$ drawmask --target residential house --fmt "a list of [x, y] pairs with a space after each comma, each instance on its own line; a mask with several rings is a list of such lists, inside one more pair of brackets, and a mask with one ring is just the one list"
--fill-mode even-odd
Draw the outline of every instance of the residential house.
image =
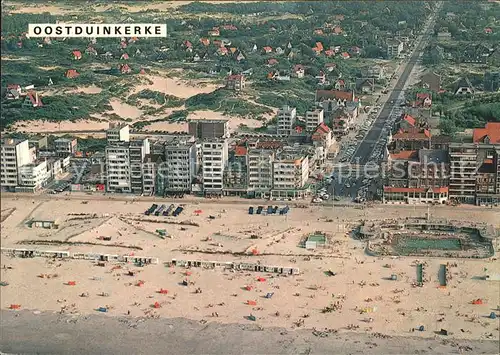
[[22, 93], [22, 89], [20, 85], [16, 84], [8, 84], [7, 86], [6, 99], [12, 100], [13, 99], [19, 99], [19, 98]]
[[417, 107], [430, 108], [432, 104], [432, 95], [428, 93], [417, 93], [416, 96], [415, 106]]
[[272, 66], [277, 64], [279, 63], [277, 59], [272, 58], [268, 60], [268, 66]]
[[195, 54], [193, 58], [193, 61], [196, 62], [200, 61], [201, 59], [199, 55], [197, 54]]
[[122, 60], [127, 60], [129, 59], [129, 55], [127, 53], [123, 53], [120, 58]]
[[247, 58], [243, 55], [242, 51], [241, 53], [240, 51], [236, 57], [236, 60], [239, 62], [246, 59]]
[[276, 156], [276, 159], [273, 163], [273, 188], [271, 192], [271, 198], [302, 198], [306, 195], [305, 186], [309, 177], [309, 161], [308, 156], [302, 153], [283, 151]]
[[338, 147], [333, 147], [334, 143], [336, 143], [332, 130], [324, 123], [321, 123], [316, 129], [313, 134], [311, 138], [315, 148], [315, 154], [316, 158], [315, 160], [315, 164], [317, 168], [321, 168], [325, 163], [327, 159], [331, 158], [332, 151], [336, 151]]
[[375, 86], [374, 79], [368, 78], [364, 79], [359, 79], [356, 81], [356, 85], [358, 92], [360, 92], [364, 94], [370, 94], [374, 92], [375, 88]]
[[279, 48], [275, 48], [277, 49], [275, 50], [277, 55], [281, 55], [285, 52], [284, 51], [281, 47], [277, 47]]
[[192, 52], [193, 48], [193, 46], [191, 42], [187, 40], [186, 39], [183, 43], [183, 48], [185, 48], [186, 52]]
[[316, 103], [320, 103], [325, 100], [333, 100], [345, 103], [346, 102], [354, 102], [355, 100], [355, 95], [354, 91], [327, 90], [316, 90], [315, 101]]
[[209, 46], [210, 42], [211, 41], [207, 38], [200, 38], [200, 43], [204, 45], [205, 46]]
[[120, 49], [124, 49], [128, 47], [126, 46], [128, 46], [126, 41], [121, 41], [119, 47]]
[[317, 54], [320, 54], [324, 49], [324, 48], [321, 42], [316, 42], [316, 44], [314, 48], [311, 49]]
[[325, 56], [328, 57], [334, 57], [335, 55], [335, 51], [330, 49], [325, 51]]
[[350, 59], [350, 54], [347, 52], [342, 52], [341, 54], [341, 58], [345, 60], [348, 59]]
[[490, 56], [494, 52], [494, 48], [492, 48], [487, 45], [481, 43], [479, 44], [466, 46], [461, 53], [461, 58], [460, 58], [463, 63], [477, 63], [486, 64]]
[[335, 82], [334, 87], [337, 90], [344, 90], [346, 88], [346, 84], [344, 79], [339, 79]]
[[66, 78], [71, 79], [78, 77], [80, 74], [74, 69], [70, 69], [66, 71], [65, 76]]
[[294, 66], [293, 69], [292, 75], [297, 78], [303, 78], [305, 74], [305, 70], [303, 65], [299, 64], [298, 64]]
[[336, 69], [337, 66], [336, 63], [326, 63], [325, 65], [325, 69], [329, 72], [331, 72]]
[[474, 88], [468, 78], [465, 77], [460, 79], [456, 82], [454, 86], [455, 88], [455, 95], [469, 95], [473, 96], [475, 92]]
[[76, 50], [75, 49], [72, 53], [72, 56], [74, 60], [80, 60], [82, 57], [82, 55], [80, 51]]
[[96, 55], [98, 54], [94, 47], [90, 46], [85, 50], [85, 53], [88, 55], [98, 56]]
[[222, 25], [222, 28], [225, 30], [231, 31], [235, 31], [239, 29], [235, 26], [231, 24], [226, 24], [228, 25]]
[[121, 64], [119, 65], [119, 69], [122, 75], [123, 74], [127, 74], [131, 72], [132, 71], [129, 65], [127, 64]]
[[484, 30], [484, 33], [487, 34], [493, 34], [493, 32], [492, 28], [488, 27], [487, 26]]
[[76, 153], [77, 149], [77, 138], [73, 139], [59, 138], [54, 141], [54, 146], [56, 154], [59, 156], [65, 157], [69, 155], [73, 156]]
[[226, 89], [236, 91], [238, 92], [243, 90], [245, 87], [245, 76], [240, 74], [238, 75], [231, 75], [226, 78]]
[[264, 54], [265, 53], [267, 54], [272, 53], [273, 50], [272, 47], [268, 46], [267, 46], [263, 47]]
[[448, 28], [444, 27], [437, 33], [437, 39], [440, 40], [449, 40], [452, 38], [451, 34], [448, 30]]
[[343, 31], [341, 27], [339, 26], [335, 26], [333, 30], [333, 32], [335, 35], [339, 35], [343, 33]]
[[29, 91], [26, 96], [22, 106], [26, 108], [39, 108], [44, 106], [40, 96], [37, 92], [33, 91]]
[[360, 55], [361, 53], [361, 48], [357, 46], [353, 46], [352, 48], [351, 46], [350, 53], [352, 55]]
[[227, 55], [229, 51], [228, 48], [224, 47], [220, 47], [217, 52], [219, 55], [223, 56]]
[[214, 27], [213, 29], [208, 31], [208, 35], [213, 37], [218, 36], [220, 36], [220, 31], [219, 29]]
[[252, 52], [255, 52], [253, 53], [257, 52], [258, 49], [256, 44], [255, 43], [252, 49]]
[[415, 118], [408, 114], [403, 114], [400, 119], [396, 124], [397, 130], [400, 131], [407, 131], [413, 128], [417, 127], [417, 122]]
[[318, 75], [314, 78], [317, 80], [318, 85], [327, 85], [330, 83], [327, 81], [326, 74], [322, 71], [320, 71]]
[[421, 78], [421, 82], [423, 87], [435, 92], [439, 92], [441, 88], [441, 76], [431, 71], [427, 71]]

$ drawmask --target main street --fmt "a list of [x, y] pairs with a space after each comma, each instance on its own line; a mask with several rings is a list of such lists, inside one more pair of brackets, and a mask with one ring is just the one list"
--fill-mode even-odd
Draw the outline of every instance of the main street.
[[427, 44], [428, 39], [433, 30], [437, 15], [441, 7], [440, 3], [426, 25], [422, 35], [417, 39], [417, 43], [410, 58], [402, 69], [402, 73], [393, 88], [388, 98], [384, 104], [378, 116], [375, 120], [371, 128], [359, 145], [352, 158], [350, 163], [364, 165], [369, 161], [376, 144], [380, 139], [384, 130], [385, 123], [390, 116], [393, 110], [398, 104], [398, 99], [401, 95], [407, 81], [424, 48]]

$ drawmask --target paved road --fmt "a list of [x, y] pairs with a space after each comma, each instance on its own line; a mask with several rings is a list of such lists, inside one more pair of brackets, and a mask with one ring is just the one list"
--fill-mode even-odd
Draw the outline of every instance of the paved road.
[[396, 102], [404, 88], [405, 84], [409, 77], [419, 57], [427, 42], [428, 37], [433, 30], [436, 15], [433, 15], [432, 21], [431, 21], [424, 34], [420, 39], [404, 69], [392, 91], [388, 99], [383, 106], [371, 129], [368, 132], [351, 159], [351, 163], [364, 165], [368, 162], [377, 142], [378, 142], [382, 134], [382, 130], [385, 122], [388, 118], [395, 105], [391, 103], [392, 101]]

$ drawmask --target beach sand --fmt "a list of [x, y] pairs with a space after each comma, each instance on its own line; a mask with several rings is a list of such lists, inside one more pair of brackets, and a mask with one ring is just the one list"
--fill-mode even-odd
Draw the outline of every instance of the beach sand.
[[[43, 250], [59, 250], [157, 257], [161, 263], [142, 267], [110, 261], [100, 268], [95, 262], [81, 260], [21, 259], [2, 255], [2, 262], [1, 279], [10, 284], [2, 288], [1, 309], [7, 309], [12, 304], [20, 304], [22, 309], [84, 315], [95, 314], [98, 307], [110, 306], [107, 316], [121, 316], [130, 312], [131, 317], [185, 318], [209, 323], [226, 324], [243, 323], [266, 327], [279, 326], [290, 330], [331, 328], [341, 331], [354, 329], [360, 332], [429, 338], [442, 329], [448, 330], [450, 339], [498, 340], [498, 320], [486, 318], [498, 303], [498, 282], [480, 280], [486, 269], [491, 273], [500, 273], [500, 265], [492, 259], [476, 260], [452, 260], [444, 258], [386, 257], [375, 258], [365, 255], [363, 242], [353, 240], [347, 233], [362, 219], [395, 218], [425, 214], [426, 210], [392, 206], [382, 206], [366, 209], [320, 207], [292, 208], [288, 216], [247, 215], [249, 201], [232, 202], [189, 199], [172, 202], [185, 204], [185, 210], [180, 217], [148, 217], [148, 221], [137, 221], [152, 203], [123, 198], [118, 200], [80, 194], [50, 199], [46, 196], [19, 198], [2, 197], [2, 247], [33, 248], [33, 245], [19, 244], [22, 240], [46, 241], [93, 242], [101, 245], [49, 245], [36, 247]], [[188, 276], [185, 268], [162, 265], [173, 259], [259, 262], [263, 265], [301, 268], [299, 276], [281, 276], [277, 274], [217, 269], [190, 268]], [[499, 211], [472, 207], [456, 208], [441, 206], [432, 210], [433, 216], [480, 221], [499, 221]], [[330, 248], [311, 251], [298, 247], [301, 236], [320, 230], [331, 235]], [[439, 288], [437, 277], [439, 264], [457, 261], [457, 266], [449, 269], [453, 279], [446, 289]], [[58, 230], [30, 229], [23, 223], [30, 218], [47, 220], [58, 219], [60, 226]], [[416, 274], [415, 259], [427, 263], [426, 272], [431, 280], [422, 287], [412, 287]], [[154, 231], [164, 228], [174, 238], [160, 239]], [[342, 308], [330, 313], [323, 313], [322, 309], [337, 302]], [[78, 220], [69, 212], [97, 215], [85, 220]], [[168, 222], [193, 221], [201, 226], [168, 224]], [[471, 301], [478, 298], [484, 299], [483, 305], [472, 305]], [[112, 236], [112, 241], [98, 240], [99, 236]], [[254, 322], [244, 319], [251, 314], [258, 319]], [[397, 282], [390, 280], [391, 273], [399, 275]], [[192, 283], [188, 287], [180, 284], [185, 278]], [[268, 291], [275, 293], [271, 299], [263, 298]], [[58, 275], [50, 278], [39, 278], [40, 274]], [[336, 276], [325, 276], [327, 270], [335, 271]], [[410, 331], [423, 325], [426, 331]], [[158, 294], [159, 289], [167, 289], [169, 294]], [[76, 281], [76, 286], [65, 285], [69, 281]], [[259, 235], [260, 239], [250, 239], [251, 234]], [[252, 249], [257, 249], [260, 255], [252, 255]], [[161, 308], [151, 308], [156, 301]], [[83, 293], [88, 293], [88, 297], [79, 297]], [[249, 299], [257, 304], [248, 305]], [[108, 297], [99, 296], [103, 291]]]
[[50, 313], [34, 314], [28, 311], [14, 312], [2, 311], [0, 350], [7, 353], [40, 354], [165, 354], [294, 354], [426, 354], [448, 354], [459, 353], [459, 348], [468, 349], [470, 354], [498, 354], [498, 345], [497, 341], [484, 341], [450, 340], [439, 337], [422, 338], [414, 337], [394, 337], [382, 338], [375, 335], [349, 332], [333, 334], [328, 334], [324, 337], [314, 336], [311, 330], [302, 330], [290, 331], [286, 329], [273, 327], [263, 329], [254, 324], [241, 325], [237, 324], [204, 324], [180, 318], [148, 319], [126, 317], [82, 316], [62, 316]]

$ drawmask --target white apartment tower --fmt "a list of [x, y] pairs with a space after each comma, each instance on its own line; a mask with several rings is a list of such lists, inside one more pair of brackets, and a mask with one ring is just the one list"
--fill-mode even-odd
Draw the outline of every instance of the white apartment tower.
[[294, 123], [296, 119], [296, 108], [285, 106], [278, 110], [277, 125], [277, 135], [285, 137], [289, 136], [292, 132]]
[[227, 139], [219, 140], [210, 139], [202, 142], [202, 167], [203, 189], [205, 193], [212, 194], [222, 194], [223, 187], [224, 171], [228, 158], [228, 144]]
[[162, 179], [164, 179], [164, 192], [190, 192], [192, 182], [198, 171], [198, 151], [196, 143], [185, 138], [177, 139], [177, 138], [165, 145], [165, 163], [160, 172]]
[[1, 147], [1, 183], [2, 189], [12, 191], [19, 185], [20, 181], [19, 172], [19, 168], [24, 165], [31, 163], [30, 153], [28, 140], [8, 139], [3, 139]]
[[285, 156], [277, 159], [273, 164], [273, 190], [295, 190], [302, 189], [306, 184], [309, 177], [309, 161], [307, 156], [293, 157]]
[[105, 151], [106, 157], [106, 173], [107, 177], [106, 184], [106, 191], [111, 192], [123, 192], [128, 193], [132, 192], [131, 179], [130, 152], [128, 144], [116, 144], [111, 146], [107, 146]]
[[320, 108], [315, 108], [317, 109], [307, 111], [306, 114], [306, 131], [312, 133], [310, 132], [314, 132], [319, 125], [324, 122], [324, 110]]
[[250, 149], [248, 152], [248, 189], [255, 193], [256, 197], [265, 197], [269, 193], [273, 186], [273, 162], [275, 157], [275, 153], [273, 150], [261, 149]]

